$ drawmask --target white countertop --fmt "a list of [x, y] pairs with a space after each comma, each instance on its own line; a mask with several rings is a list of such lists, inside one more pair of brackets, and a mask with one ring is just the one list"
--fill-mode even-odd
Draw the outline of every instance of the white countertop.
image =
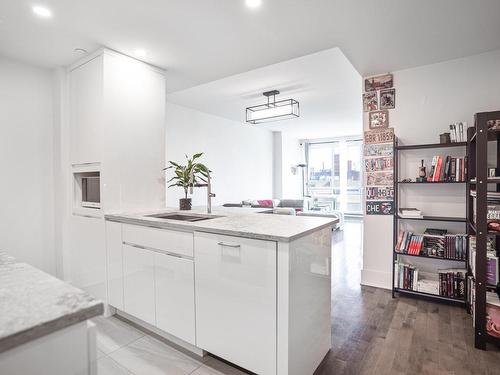
[[0, 353], [43, 336], [94, 317], [103, 313], [103, 304], [86, 293], [25, 263], [18, 262], [13, 258], [0, 251]]
[[[253, 208], [235, 208], [217, 207], [212, 210], [212, 214], [207, 214], [204, 208], [196, 208], [190, 211], [181, 211], [174, 209], [166, 209], [144, 212], [106, 214], [104, 218], [108, 220], [131, 224], [149, 226], [160, 228], [205, 232], [249, 238], [278, 241], [283, 242], [289, 242], [323, 228], [331, 227], [337, 223], [339, 219], [315, 217], [269, 214], [262, 213], [271, 209]], [[188, 222], [150, 217], [147, 216], [173, 212], [181, 214], [199, 214], [216, 217], [212, 219], [194, 222]]]

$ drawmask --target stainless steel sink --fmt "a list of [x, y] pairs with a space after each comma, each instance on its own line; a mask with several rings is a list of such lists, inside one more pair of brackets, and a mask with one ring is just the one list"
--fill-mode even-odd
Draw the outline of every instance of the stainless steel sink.
[[219, 217], [220, 216], [206, 216], [198, 215], [186, 214], [172, 213], [168, 213], [166, 214], [161, 214], [149, 215], [146, 217], [152, 217], [160, 219], [174, 220], [181, 221], [190, 222], [194, 222], [212, 219]]

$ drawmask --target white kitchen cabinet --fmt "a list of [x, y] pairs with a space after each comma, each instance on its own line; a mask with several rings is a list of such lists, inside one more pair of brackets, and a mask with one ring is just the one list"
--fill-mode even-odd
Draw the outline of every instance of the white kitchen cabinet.
[[123, 270], [124, 276], [123, 280], [124, 298], [123, 304], [125, 312], [138, 318], [150, 324], [155, 325], [156, 321], [155, 316], [155, 291], [154, 268], [154, 252], [138, 247], [123, 244]]
[[77, 215], [72, 215], [69, 221], [70, 233], [72, 240], [68, 245], [69, 249], [65, 264], [67, 272], [65, 276], [70, 283], [86, 291], [94, 297], [106, 302], [106, 257], [104, 221], [102, 218], [89, 217]]
[[191, 344], [195, 345], [195, 312], [194, 279], [194, 265], [192, 260], [166, 254], [158, 253], [154, 253], [155, 271], [156, 313], [156, 327]]
[[108, 298], [108, 304], [120, 310], [124, 310], [123, 301], [123, 261], [122, 238], [122, 224], [120, 223], [110, 221], [106, 221], [106, 241], [107, 263], [107, 276]]
[[196, 337], [196, 346], [249, 370], [262, 375], [276, 374], [277, 332], [277, 242], [250, 239], [195, 232], [195, 243]]
[[69, 74], [70, 98], [70, 127], [71, 141], [70, 156], [72, 164], [79, 164], [93, 162], [102, 161], [102, 142], [103, 138], [102, 127], [103, 101], [103, 72], [102, 68], [103, 62], [103, 55], [99, 55], [94, 58], [80, 65], [75, 69], [71, 70]]

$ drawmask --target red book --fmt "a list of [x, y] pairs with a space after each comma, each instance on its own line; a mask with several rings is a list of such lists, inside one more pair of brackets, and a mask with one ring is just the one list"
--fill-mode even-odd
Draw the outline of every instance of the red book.
[[435, 174], [434, 172], [433, 182], [435, 182], [439, 181], [441, 173], [442, 163], [442, 157], [440, 156], [438, 156], [438, 160], [436, 165]]
[[398, 240], [396, 247], [396, 251], [401, 251], [401, 244], [403, 239], [404, 233], [404, 231], [400, 231], [400, 232]]

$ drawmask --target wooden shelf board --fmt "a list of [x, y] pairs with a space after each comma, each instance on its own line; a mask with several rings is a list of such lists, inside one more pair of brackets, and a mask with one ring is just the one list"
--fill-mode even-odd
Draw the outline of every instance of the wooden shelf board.
[[413, 181], [409, 182], [399, 181], [396, 183], [401, 184], [423, 184], [427, 185], [440, 184], [464, 184], [467, 182], [465, 181], [444, 181], [426, 182], [419, 182]]
[[443, 143], [425, 144], [403, 145], [396, 146], [396, 150], [413, 150], [422, 149], [439, 148], [460, 147], [465, 147], [467, 144], [467, 142], [453, 142], [451, 143]]
[[397, 218], [401, 220], [412, 220], [427, 221], [431, 221], [452, 222], [461, 222], [465, 223], [467, 221], [466, 218], [454, 217], [450, 217], [432, 216], [428, 216], [424, 215], [423, 218], [415, 218], [403, 217], [397, 214]]
[[400, 288], [394, 288], [395, 291], [399, 293], [408, 294], [418, 296], [422, 296], [426, 297], [443, 301], [451, 302], [465, 305], [466, 302], [465, 299], [460, 299], [451, 297], [447, 297], [428, 293], [416, 291]]
[[401, 253], [397, 251], [394, 251], [394, 253], [398, 255], [405, 256], [415, 257], [429, 259], [447, 261], [451, 261], [464, 263], [468, 261], [466, 260], [456, 259], [450, 258], [446, 258], [431, 256], [426, 256], [410, 254]]

